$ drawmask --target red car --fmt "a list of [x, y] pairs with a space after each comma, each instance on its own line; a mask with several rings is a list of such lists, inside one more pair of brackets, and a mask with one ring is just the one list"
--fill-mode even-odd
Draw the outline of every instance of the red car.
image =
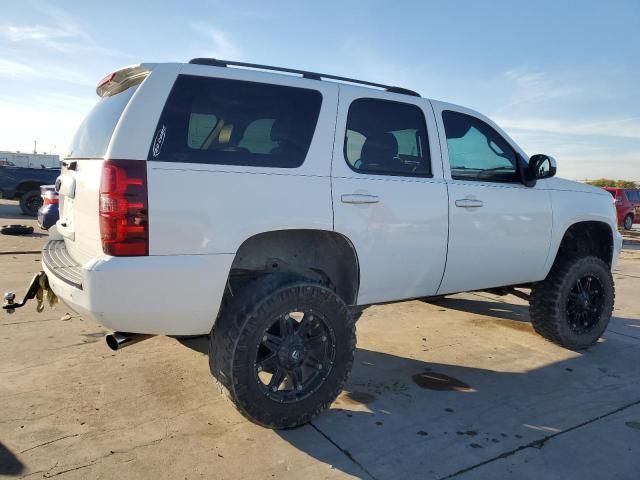
[[604, 189], [611, 193], [614, 198], [614, 202], [616, 206], [618, 222], [618, 225], [627, 230], [631, 229], [634, 222], [640, 221], [640, 190], [614, 187], [605, 187]]

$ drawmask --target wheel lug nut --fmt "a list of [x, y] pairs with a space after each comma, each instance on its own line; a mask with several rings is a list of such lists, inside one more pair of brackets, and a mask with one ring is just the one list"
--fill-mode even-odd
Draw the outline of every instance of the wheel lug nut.
[[324, 342], [326, 342], [327, 338], [326, 336], [322, 336], [321, 340]]

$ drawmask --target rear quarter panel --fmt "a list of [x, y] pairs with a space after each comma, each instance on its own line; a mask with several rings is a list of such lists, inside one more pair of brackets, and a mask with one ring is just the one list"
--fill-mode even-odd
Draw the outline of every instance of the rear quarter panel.
[[[333, 230], [330, 172], [338, 93], [338, 86], [325, 82], [312, 82], [295, 77], [244, 71], [240, 69], [216, 68], [194, 65], [184, 65], [180, 73], [285, 85], [319, 90], [323, 98], [317, 125], [305, 162], [299, 168], [267, 168], [263, 167], [148, 161], [150, 232], [150, 255], [158, 255], [235, 253], [245, 240], [258, 233], [286, 229], [310, 229]], [[145, 157], [153, 134], [147, 137]]]

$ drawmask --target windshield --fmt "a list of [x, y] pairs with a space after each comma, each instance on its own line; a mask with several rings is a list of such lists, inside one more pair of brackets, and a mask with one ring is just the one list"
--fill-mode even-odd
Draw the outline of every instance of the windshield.
[[129, 101], [136, 90], [138, 86], [133, 86], [122, 92], [112, 96], [102, 97], [81, 124], [75, 134], [70, 146], [69, 158], [102, 158], [105, 154], [118, 121]]

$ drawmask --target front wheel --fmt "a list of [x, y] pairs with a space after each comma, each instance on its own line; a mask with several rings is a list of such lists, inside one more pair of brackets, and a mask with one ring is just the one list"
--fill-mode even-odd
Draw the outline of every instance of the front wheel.
[[628, 214], [624, 219], [624, 221], [623, 226], [625, 230], [631, 230], [633, 226], [633, 219], [632, 215]]
[[276, 274], [261, 277], [246, 286], [225, 304], [222, 316], [218, 320], [210, 337], [209, 360], [212, 374], [224, 388], [237, 409], [251, 421], [269, 428], [290, 428], [306, 423], [332, 403], [341, 391], [352, 366], [356, 339], [354, 320], [343, 300], [329, 288], [310, 282]]
[[615, 295], [613, 280], [609, 266], [599, 258], [591, 256], [566, 259], [554, 265], [546, 279], [533, 285], [530, 300], [530, 316], [534, 329], [545, 338], [564, 347], [575, 350], [587, 348], [598, 340], [607, 327], [612, 313]]

